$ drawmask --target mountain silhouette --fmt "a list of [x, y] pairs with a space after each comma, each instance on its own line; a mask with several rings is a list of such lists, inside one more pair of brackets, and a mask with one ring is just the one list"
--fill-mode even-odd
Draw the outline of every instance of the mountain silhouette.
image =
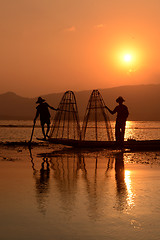
[[[125, 104], [128, 106], [130, 114], [128, 120], [132, 120], [149, 121], [149, 120], [160, 121], [160, 109], [159, 105], [160, 99], [160, 84], [155, 85], [141, 85], [125, 86], [103, 89], [99, 89], [100, 92], [104, 100], [106, 105], [112, 110], [116, 105], [115, 99], [119, 96], [124, 96], [122, 97], [126, 100]], [[17, 120], [33, 120], [36, 110], [36, 103], [37, 97], [33, 98], [27, 98], [19, 96], [12, 92], [8, 92], [0, 95], [0, 120], [10, 120], [8, 119]], [[79, 113], [80, 119], [83, 119], [86, 107], [92, 90], [88, 90], [84, 91], [79, 91], [75, 92], [75, 96], [76, 96]], [[64, 93], [54, 93], [52, 94], [42, 95], [43, 98], [52, 106], [56, 108], [58, 105]], [[115, 116], [110, 115], [110, 119], [115, 119]]]
[[30, 119], [33, 117], [34, 107], [34, 103], [33, 99], [21, 97], [12, 92], [6, 92], [8, 93], [1, 94], [0, 97], [0, 119], [8, 120], [10, 119], [15, 120]]

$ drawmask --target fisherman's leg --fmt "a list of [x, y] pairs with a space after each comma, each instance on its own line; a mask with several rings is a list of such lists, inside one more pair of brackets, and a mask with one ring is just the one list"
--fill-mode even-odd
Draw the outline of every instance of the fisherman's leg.
[[46, 137], [44, 127], [44, 123], [42, 122], [41, 121], [42, 132], [44, 136], [45, 139]]
[[120, 124], [116, 122], [115, 128], [115, 132], [116, 142], [120, 142], [121, 136], [120, 128]]
[[126, 122], [122, 123], [121, 128], [121, 141], [124, 142], [125, 128], [125, 123]]
[[48, 135], [50, 128], [50, 118], [47, 123], [47, 127], [46, 136], [49, 137]]

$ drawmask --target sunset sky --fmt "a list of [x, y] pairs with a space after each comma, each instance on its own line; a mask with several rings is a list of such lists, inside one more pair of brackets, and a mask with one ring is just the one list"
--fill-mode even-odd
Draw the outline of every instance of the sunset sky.
[[63, 92], [69, 89], [75, 91], [90, 89], [97, 89], [125, 85], [160, 83], [160, 0], [136, 0], [132, 1], [126, 0], [22, 0], [0, 0], [0, 63], [0, 93], [12, 91], [22, 96], [30, 97], [57, 92]]

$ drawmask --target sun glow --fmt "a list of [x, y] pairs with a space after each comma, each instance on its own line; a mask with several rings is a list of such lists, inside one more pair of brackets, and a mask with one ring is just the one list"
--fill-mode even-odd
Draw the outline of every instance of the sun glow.
[[136, 72], [139, 67], [140, 62], [140, 58], [137, 50], [133, 48], [133, 49], [130, 48], [129, 50], [129, 47], [127, 51], [127, 49], [125, 50], [119, 51], [119, 53], [117, 53], [117, 61], [119, 58], [119, 63], [117, 62], [118, 63], [117, 65], [118, 67], [118, 64], [120, 69], [125, 71], [129, 75], [134, 73], [135, 72]]
[[126, 68], [129, 69], [133, 68], [136, 69], [140, 62], [140, 58], [139, 55], [138, 50], [132, 47], [123, 47], [119, 49], [118, 47], [114, 49], [113, 56], [113, 63], [117, 65], [118, 68], [122, 70], [124, 69], [126, 72]]
[[[110, 63], [111, 69], [114, 75], [114, 77], [116, 76], [118, 80], [118, 77], [123, 76], [123, 84], [127, 84], [129, 82], [125, 82], [129, 80], [133, 81], [133, 77], [131, 80], [132, 75], [134, 78], [139, 75], [137, 74], [142, 74], [141, 67], [143, 70], [144, 64], [144, 58], [143, 56], [144, 54], [142, 50], [139, 46], [135, 46], [126, 44], [122, 44], [122, 45], [119, 43], [114, 45], [114, 47], [110, 49], [110, 52], [105, 52], [105, 58], [107, 54], [107, 58], [108, 58], [107, 67]], [[109, 59], [108, 55], [109, 56], [111, 57]]]
[[125, 62], [131, 62], [132, 58], [131, 54], [125, 54], [123, 58]]

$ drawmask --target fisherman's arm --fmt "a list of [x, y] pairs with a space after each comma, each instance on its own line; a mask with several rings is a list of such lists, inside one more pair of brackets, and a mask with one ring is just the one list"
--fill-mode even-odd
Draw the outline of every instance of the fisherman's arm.
[[56, 111], [60, 109], [56, 108], [55, 108], [51, 106], [48, 104], [48, 107], [51, 109]]
[[116, 113], [117, 112], [116, 107], [113, 111], [106, 106], [105, 107], [112, 115]]

